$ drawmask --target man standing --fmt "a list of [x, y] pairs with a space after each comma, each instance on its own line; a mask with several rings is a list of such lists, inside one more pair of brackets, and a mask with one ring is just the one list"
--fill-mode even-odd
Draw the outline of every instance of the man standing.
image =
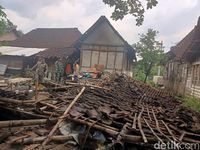
[[56, 73], [55, 74], [56, 78], [55, 76], [56, 82], [62, 82], [63, 81], [64, 71], [64, 65], [62, 61], [62, 58], [59, 58], [55, 63], [55, 69]]
[[37, 64], [34, 66], [33, 66], [32, 70], [36, 69], [35, 70], [35, 79], [38, 83], [39, 84], [44, 82], [44, 79], [47, 74], [48, 68], [47, 64], [46, 64], [44, 59], [43, 58], [39, 58]]
[[46, 64], [44, 59], [43, 58], [39, 58], [37, 64], [31, 68], [33, 69], [31, 70], [35, 70], [35, 98], [37, 101], [38, 97], [38, 92], [39, 84], [43, 83], [44, 81], [44, 79], [47, 74], [48, 68], [47, 64]]

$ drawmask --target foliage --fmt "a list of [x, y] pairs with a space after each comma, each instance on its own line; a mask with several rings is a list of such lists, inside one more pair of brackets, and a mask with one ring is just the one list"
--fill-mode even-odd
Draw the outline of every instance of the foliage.
[[[140, 59], [136, 64], [133, 69], [134, 77], [136, 80], [144, 81], [145, 77], [144, 65], [142, 63]], [[152, 68], [147, 80], [147, 82], [151, 82], [153, 78], [153, 76], [157, 75], [158, 73], [158, 67], [160, 67], [160, 75], [163, 76], [164, 74], [164, 70], [165, 70], [164, 66], [160, 66], [154, 65]]]
[[[103, 2], [111, 7], [114, 7], [114, 12], [113, 12], [111, 17], [113, 20], [117, 20], [122, 19], [128, 14], [130, 14], [136, 17], [136, 25], [141, 26], [144, 20], [144, 15], [145, 9], [151, 9], [155, 6], [157, 5], [158, 1], [156, 0], [145, 0], [146, 4], [142, 4], [142, 0], [103, 0]], [[143, 6], [146, 5], [146, 8]]]
[[140, 41], [133, 45], [134, 49], [136, 49], [137, 54], [139, 58], [141, 58], [136, 65], [136, 75], [137, 73], [138, 72], [143, 73], [145, 77], [142, 76], [144, 82], [146, 82], [147, 78], [152, 72], [154, 67], [160, 64], [161, 60], [165, 59], [164, 58], [164, 52], [162, 44], [162, 42], [157, 41], [156, 38], [158, 32], [152, 29], [148, 29], [148, 32], [145, 34], [141, 34], [140, 37]]
[[6, 13], [2, 10], [4, 9], [0, 4], [0, 35], [4, 33], [5, 33], [5, 31], [14, 27], [16, 28], [16, 26], [14, 26], [12, 22], [8, 19]]
[[145, 74], [143, 65], [140, 59], [136, 64], [133, 69], [134, 77], [136, 80], [144, 81], [145, 77]]
[[183, 105], [189, 107], [194, 110], [198, 112], [200, 112], [200, 99], [196, 98], [192, 96], [187, 96], [183, 98]]

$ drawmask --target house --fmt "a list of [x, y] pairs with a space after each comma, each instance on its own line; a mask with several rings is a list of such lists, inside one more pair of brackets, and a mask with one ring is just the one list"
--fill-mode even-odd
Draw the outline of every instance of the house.
[[2, 65], [6, 67], [6, 73], [9, 74], [21, 74], [23, 70], [27, 65], [32, 64], [32, 61], [34, 61], [34, 55], [39, 52], [45, 50], [45, 48], [34, 48], [16, 47], [7, 46], [3, 46], [1, 47], [0, 48], [0, 63], [1, 67]]
[[110, 72], [114, 71], [127, 74], [128, 75], [132, 76], [132, 69], [134, 61], [136, 60], [135, 51], [123, 38], [114, 28], [105, 16], [101, 16], [80, 38], [75, 44], [75, 47], [79, 49], [80, 51], [80, 65], [82, 72], [87, 71], [87, 70], [95, 65], [103, 65], [106, 71], [110, 71]]
[[168, 57], [169, 59], [166, 65], [166, 69], [165, 84], [167, 88], [181, 95], [189, 94], [198, 97], [200, 97], [200, 17], [199, 17], [197, 25], [192, 29], [192, 31], [187, 34], [176, 46], [170, 48], [172, 49], [168, 52]]
[[72, 54], [76, 49], [72, 48], [71, 44], [75, 42], [81, 35], [80, 31], [76, 28], [38, 28], [31, 31], [17, 39], [11, 42], [9, 46], [4, 46], [0, 47], [0, 54], [1, 52], [0, 60], [0, 64], [3, 64], [8, 66], [8, 72], [9, 70], [13, 70], [11, 72], [18, 70], [17, 72], [22, 72], [25, 67], [29, 66], [33, 66], [36, 62], [37, 57], [41, 57], [45, 58], [48, 65], [49, 65], [49, 69], [50, 71], [54, 70], [54, 64], [58, 57], [66, 57]]

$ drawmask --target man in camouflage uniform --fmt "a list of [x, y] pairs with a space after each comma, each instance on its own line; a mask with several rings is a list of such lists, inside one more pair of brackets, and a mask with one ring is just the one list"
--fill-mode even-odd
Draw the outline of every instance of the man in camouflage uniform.
[[55, 76], [56, 82], [62, 82], [63, 81], [64, 73], [64, 63], [62, 62], [62, 58], [59, 58], [55, 63]]
[[47, 64], [46, 64], [44, 59], [43, 58], [39, 58], [39, 59], [36, 65], [34, 66], [33, 66], [32, 70], [36, 69], [35, 70], [35, 81], [39, 84], [44, 82], [44, 79], [47, 74], [48, 68]]

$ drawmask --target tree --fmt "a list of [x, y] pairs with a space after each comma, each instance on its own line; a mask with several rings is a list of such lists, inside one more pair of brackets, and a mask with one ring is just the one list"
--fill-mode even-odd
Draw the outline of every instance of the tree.
[[12, 22], [8, 19], [6, 13], [2, 10], [4, 9], [0, 4], [0, 35], [4, 33], [6, 33], [4, 32], [8, 29], [10, 29], [14, 27], [16, 28], [16, 26], [14, 26]]
[[117, 20], [122, 19], [128, 14], [130, 14], [136, 17], [136, 25], [138, 26], [142, 25], [142, 24], [144, 20], [144, 14], [145, 10], [151, 9], [155, 6], [157, 5], [158, 1], [156, 0], [147, 0], [143, 1], [146, 2], [146, 9], [144, 6], [145, 4], [143, 3], [142, 5], [142, 0], [103, 0], [103, 2], [111, 7], [114, 7], [114, 12], [113, 12], [111, 17], [113, 20]]
[[136, 67], [139, 71], [144, 73], [145, 77], [144, 78], [144, 82], [146, 82], [147, 78], [150, 74], [154, 66], [159, 64], [164, 58], [164, 52], [162, 44], [163, 43], [158, 41], [157, 42], [156, 37], [158, 33], [159, 32], [152, 29], [148, 29], [148, 32], [145, 34], [141, 34], [140, 37], [140, 41], [133, 45], [136, 50], [138, 57], [141, 58], [138, 63]]

